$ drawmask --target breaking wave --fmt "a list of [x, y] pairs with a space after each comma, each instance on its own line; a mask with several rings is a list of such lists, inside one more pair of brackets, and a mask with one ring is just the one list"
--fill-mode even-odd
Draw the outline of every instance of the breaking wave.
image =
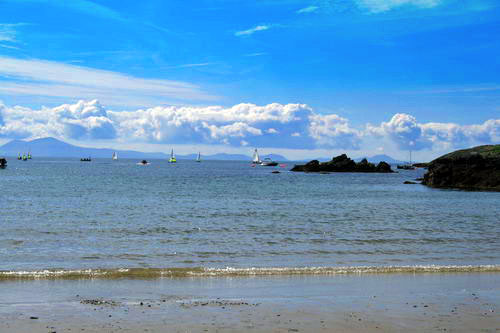
[[356, 275], [369, 274], [412, 274], [435, 273], [500, 273], [500, 265], [418, 265], [414, 266], [354, 266], [332, 267], [289, 267], [259, 268], [255, 267], [249, 268], [234, 268], [230, 267], [222, 268], [132, 268], [98, 269], [67, 270], [61, 269], [52, 269], [29, 271], [0, 271], [0, 280], [22, 280], [45, 279], [63, 279], [67, 280], [74, 279], [148, 279], [202, 277], [233, 277], [238, 276], [242, 277], [261, 276], [318, 275], [347, 275], [352, 274]]

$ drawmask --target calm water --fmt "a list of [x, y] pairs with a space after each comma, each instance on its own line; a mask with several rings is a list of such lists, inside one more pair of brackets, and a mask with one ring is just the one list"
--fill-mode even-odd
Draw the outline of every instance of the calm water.
[[393, 174], [313, 174], [291, 173], [281, 168], [282, 174], [271, 174], [272, 168], [260, 167], [253, 168], [246, 162], [208, 161], [181, 161], [174, 165], [154, 159], [150, 166], [137, 166], [135, 160], [95, 160], [89, 164], [73, 159], [36, 159], [26, 162], [9, 159], [9, 167], [0, 171], [0, 271], [31, 271], [45, 269], [200, 267], [223, 268], [274, 267], [444, 265], [500, 265], [500, 193], [437, 190], [418, 185], [402, 185], [403, 181], [422, 176], [423, 170], [409, 171]]

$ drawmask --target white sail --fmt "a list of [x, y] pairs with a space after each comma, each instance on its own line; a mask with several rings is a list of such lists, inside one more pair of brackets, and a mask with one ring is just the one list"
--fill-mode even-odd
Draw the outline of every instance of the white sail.
[[253, 156], [252, 162], [255, 163], [259, 163], [261, 162], [257, 149], [255, 149]]
[[117, 153], [115, 152], [113, 152], [112, 158], [113, 160], [117, 160], [118, 158]]
[[197, 157], [196, 161], [199, 162], [201, 161], [201, 153], [199, 152], [197, 156]]

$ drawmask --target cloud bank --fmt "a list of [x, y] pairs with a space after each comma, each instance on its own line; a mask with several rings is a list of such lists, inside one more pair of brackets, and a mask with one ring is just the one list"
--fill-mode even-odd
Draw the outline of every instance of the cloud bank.
[[336, 147], [356, 150], [360, 143], [361, 133], [351, 128], [347, 120], [336, 115], [321, 115], [314, 113], [311, 108], [303, 104], [281, 104], [275, 103], [263, 106], [251, 104], [240, 104], [227, 108], [218, 106], [200, 107], [185, 107], [169, 106], [118, 112], [105, 109], [97, 100], [62, 105], [54, 108], [43, 108], [36, 110], [17, 106], [10, 107], [0, 104], [0, 136], [6, 138], [32, 138], [52, 136], [62, 139], [120, 139], [128, 141], [151, 143], [200, 144], [221, 144], [233, 146], [260, 146], [305, 149], [320, 147]]
[[378, 126], [367, 125], [366, 131], [366, 135], [373, 135], [377, 137], [384, 137], [389, 139], [396, 144], [399, 149], [417, 151], [425, 149], [436, 149], [459, 148], [479, 144], [485, 144], [500, 143], [500, 119], [490, 119], [481, 124], [465, 125], [461, 125], [453, 123], [437, 123], [433, 122], [425, 123], [418, 123], [415, 117], [408, 114], [398, 113], [393, 116], [388, 122], [383, 122]]
[[401, 113], [396, 114], [389, 120], [376, 125], [367, 124], [361, 128], [354, 128], [347, 119], [335, 114], [319, 114], [305, 104], [282, 104], [276, 103], [260, 106], [253, 104], [244, 103], [225, 108], [220, 106], [194, 107], [162, 106], [132, 111], [113, 111], [106, 108], [96, 100], [91, 100], [49, 108], [44, 107], [36, 110], [19, 106], [9, 107], [0, 103], [0, 137], [12, 139], [27, 139], [51, 136], [61, 139], [80, 140], [119, 140], [123, 142], [170, 144], [203, 144], [226, 145], [234, 147], [258, 147], [296, 149], [331, 149], [354, 150], [361, 149], [364, 143], [375, 140], [386, 140], [401, 150], [437, 150], [500, 142], [500, 119], [490, 119], [481, 124], [463, 125], [452, 123], [420, 123], [412, 115]]

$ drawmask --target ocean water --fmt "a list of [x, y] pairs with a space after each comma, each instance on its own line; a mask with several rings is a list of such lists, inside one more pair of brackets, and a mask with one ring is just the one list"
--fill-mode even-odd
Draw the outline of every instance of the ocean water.
[[[193, 162], [181, 159], [176, 165], [154, 159], [149, 166], [138, 166], [135, 160], [96, 159], [89, 163], [73, 159], [50, 159], [36, 158], [26, 162], [9, 159], [8, 167], [0, 170], [0, 278], [41, 275], [54, 276], [122, 276], [127, 275], [148, 276], [208, 274], [302, 274], [352, 272], [500, 270], [500, 193], [432, 189], [419, 185], [403, 185], [404, 180], [412, 180], [423, 175], [424, 170], [407, 171], [391, 174], [338, 173], [326, 174], [293, 173], [288, 171], [293, 165], [289, 163], [286, 168], [252, 167], [248, 162], [216, 161]], [[281, 174], [272, 174], [271, 170], [280, 170]]]

